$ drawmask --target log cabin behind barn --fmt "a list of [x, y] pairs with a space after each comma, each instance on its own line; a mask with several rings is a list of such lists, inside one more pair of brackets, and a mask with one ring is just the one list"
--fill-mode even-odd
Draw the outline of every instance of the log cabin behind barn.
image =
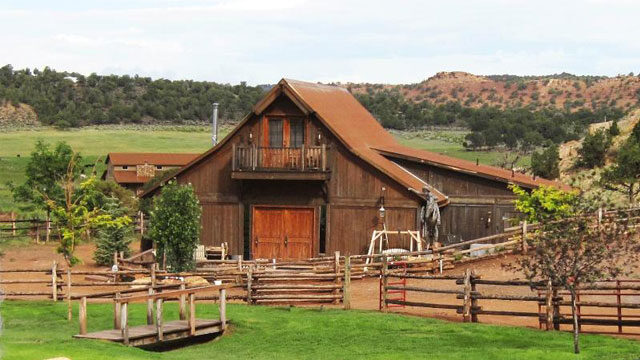
[[[180, 170], [174, 177], [180, 183], [192, 183], [203, 209], [201, 243], [210, 247], [227, 241], [231, 254], [240, 254], [248, 258], [270, 258], [289, 259], [306, 258], [336, 251], [346, 254], [366, 253], [373, 229], [381, 229], [379, 209], [385, 207], [384, 223], [389, 230], [418, 230], [421, 226], [421, 210], [430, 201], [435, 202], [442, 212], [439, 241], [468, 239], [503, 231], [505, 219], [513, 214], [513, 193], [506, 187], [511, 182], [529, 189], [544, 185], [567, 188], [562, 184], [493, 167], [485, 166], [424, 151], [407, 148], [399, 144], [345, 88], [284, 79], [271, 89], [235, 129], [219, 143]], [[407, 247], [409, 239], [393, 239], [392, 247]], [[159, 190], [159, 184], [141, 196], [151, 196]]]
[[120, 153], [112, 152], [107, 155], [105, 162], [107, 168], [102, 176], [102, 180], [112, 180], [120, 185], [137, 193], [140, 193], [143, 185], [156, 175], [156, 173], [183, 167], [201, 154], [185, 153]]

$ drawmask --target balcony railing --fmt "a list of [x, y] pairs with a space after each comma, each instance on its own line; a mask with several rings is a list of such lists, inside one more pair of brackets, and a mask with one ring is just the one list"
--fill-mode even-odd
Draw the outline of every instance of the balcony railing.
[[243, 145], [233, 145], [232, 171], [283, 171], [306, 172], [323, 172], [327, 170], [326, 146], [302, 146], [298, 148], [287, 147], [279, 148], [251, 146]]

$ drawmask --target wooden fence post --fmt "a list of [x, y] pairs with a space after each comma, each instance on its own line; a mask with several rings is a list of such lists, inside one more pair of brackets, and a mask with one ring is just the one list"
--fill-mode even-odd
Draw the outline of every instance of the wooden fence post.
[[525, 254], [528, 252], [527, 232], [528, 232], [527, 225], [527, 220], [524, 220], [522, 223], [522, 253]]
[[219, 293], [220, 297], [219, 308], [221, 327], [223, 331], [226, 329], [226, 289], [222, 288]]
[[50, 239], [50, 227], [51, 221], [49, 212], [47, 212], [46, 220], [45, 224], [46, 228], [45, 233], [45, 243], [48, 243]]
[[622, 333], [622, 318], [621, 297], [621, 291], [620, 287], [621, 283], [620, 280], [616, 280], [616, 289], [617, 309], [617, 318], [619, 322], [618, 329], [618, 333]]
[[195, 299], [195, 295], [196, 294], [193, 293], [189, 294], [189, 317], [188, 324], [189, 322], [190, 335], [194, 336], [196, 333], [196, 316]]
[[39, 225], [38, 220], [34, 220], [36, 236], [35, 237], [36, 244], [39, 244], [40, 242], [40, 232], [39, 234], [40, 229]]
[[382, 276], [382, 308], [383, 312], [387, 312], [388, 310], [387, 300], [388, 294], [387, 295], [388, 277], [388, 261], [386, 256], [383, 256], [382, 261], [381, 278]]
[[[185, 294], [181, 294], [179, 300], [179, 316], [180, 320], [186, 320], [186, 296]], [[183, 280], [180, 286], [180, 290], [185, 290], [186, 287]]]
[[[154, 324], [153, 313], [153, 299], [148, 297], [147, 302], [147, 317], [146, 315], [148, 325], [152, 325]], [[148, 295], [150, 295], [150, 296], [154, 294], [154, 290], [151, 286], [148, 290]]]
[[79, 331], [80, 335], [83, 335], [87, 333], [87, 299], [86, 297], [82, 297], [79, 306], [79, 316], [78, 314], [79, 321]]
[[15, 212], [13, 212], [11, 213], [12, 227], [12, 235], [15, 236], [16, 236], [16, 216]]
[[57, 265], [56, 261], [53, 261], [52, 266], [52, 298], [54, 302], [57, 302]]
[[121, 323], [122, 318], [121, 317], [121, 313], [122, 305], [120, 301], [119, 300], [121, 296], [119, 292], [118, 291], [115, 295], [114, 304], [114, 329], [119, 330], [122, 328]]
[[129, 337], [128, 316], [128, 304], [129, 303], [125, 302], [121, 304], [121, 333], [123, 340], [123, 344], [128, 346], [129, 344]]
[[351, 279], [351, 271], [350, 256], [345, 256], [344, 273], [343, 296], [343, 305], [345, 310], [351, 310], [351, 305], [350, 301], [351, 299], [350, 287]]
[[464, 278], [463, 283], [464, 287], [463, 308], [463, 322], [471, 322], [471, 271], [467, 268], [464, 273]]
[[250, 267], [247, 273], [247, 304], [251, 305], [252, 303], [252, 285], [253, 269]]
[[67, 267], [67, 294], [68, 314], [68, 321], [72, 321], [72, 312], [71, 293], [72, 284], [71, 275], [71, 269]]
[[[340, 253], [341, 252], [337, 251], [334, 254], [334, 263], [335, 277], [335, 281], [336, 289], [334, 289], [333, 294], [337, 296], [340, 294], [340, 289], [337, 287], [339, 286], [341, 281], [340, 272]], [[340, 300], [336, 296], [333, 303], [335, 304], [339, 304]]]
[[155, 264], [151, 264], [150, 267], [150, 273], [151, 287], [155, 287], [156, 285], [156, 268]]
[[[238, 271], [241, 272], [242, 272], [243, 264], [243, 257], [242, 255], [238, 255], [237, 261]], [[236, 284], [241, 284], [242, 282], [242, 278], [241, 274], [237, 276], [236, 277]], [[223, 253], [222, 259], [224, 259], [224, 255]]]
[[163, 314], [162, 316], [163, 310], [163, 299], [159, 297], [156, 301], [156, 318], [157, 340], [159, 341], [163, 341], [164, 336], [163, 335], [163, 318], [162, 320]]
[[553, 288], [551, 278], [547, 281], [545, 297], [546, 317], [545, 316], [546, 322], [546, 330], [549, 331], [553, 329], [553, 315], [554, 317], [553, 308]]
[[558, 303], [558, 300], [556, 300], [558, 296], [558, 291], [557, 287], [553, 287], [552, 298], [553, 296], [552, 302], [553, 300], [553, 320], [554, 318], [553, 324], [554, 330], [560, 330], [560, 322], [555, 320], [560, 318], [560, 307]]
[[475, 296], [477, 291], [477, 288], [475, 280], [477, 278], [476, 274], [474, 270], [471, 270], [470, 278], [471, 290], [471, 321], [475, 323], [479, 322], [478, 321], [478, 313], [477, 315], [478, 307], [478, 300]]
[[140, 211], [140, 225], [139, 223], [140, 228], [140, 232], [141, 236], [144, 236], [145, 227], [144, 220], [144, 212]]

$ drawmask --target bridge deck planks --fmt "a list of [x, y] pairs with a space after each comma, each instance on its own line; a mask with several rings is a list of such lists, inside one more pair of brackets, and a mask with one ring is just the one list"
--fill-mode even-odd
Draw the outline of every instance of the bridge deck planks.
[[[157, 332], [156, 325], [142, 325], [140, 326], [129, 326], [129, 333], [130, 345], [135, 346], [147, 345], [157, 343]], [[167, 341], [194, 337], [189, 335], [189, 325], [187, 320], [176, 320], [163, 323], [163, 327], [164, 341]], [[121, 330], [117, 329], [112, 329], [73, 336], [77, 338], [94, 339], [118, 342], [123, 342]], [[215, 334], [222, 333], [221, 322], [218, 320], [212, 320], [196, 319], [196, 336]]]

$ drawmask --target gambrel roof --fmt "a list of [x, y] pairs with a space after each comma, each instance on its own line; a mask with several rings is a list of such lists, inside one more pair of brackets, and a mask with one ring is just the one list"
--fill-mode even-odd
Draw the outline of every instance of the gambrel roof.
[[[252, 112], [220, 143], [187, 165], [176, 175], [213, 154], [233, 136], [252, 115], [259, 115], [283, 93], [307, 115], [312, 114], [329, 129], [336, 138], [352, 153], [386, 175], [417, 196], [426, 198], [422, 190], [425, 186], [437, 199], [441, 206], [448, 204], [447, 196], [391, 160], [394, 157], [440, 166], [445, 166], [450, 169], [505, 182], [512, 182], [530, 188], [545, 185], [567, 188], [556, 182], [514, 173], [500, 168], [477, 164], [426, 151], [412, 149], [399, 144], [359, 102], [347, 89], [337, 86], [317, 84], [288, 79], [283, 79], [270, 90], [254, 107]], [[145, 192], [143, 196], [155, 191], [155, 187]]]

